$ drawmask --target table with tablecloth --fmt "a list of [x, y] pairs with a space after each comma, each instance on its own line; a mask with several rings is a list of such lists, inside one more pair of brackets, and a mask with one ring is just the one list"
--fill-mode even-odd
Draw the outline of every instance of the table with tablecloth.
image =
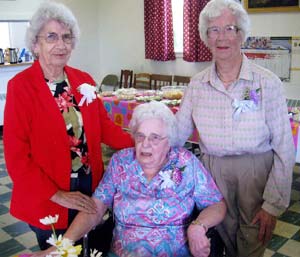
[[[129, 122], [131, 118], [133, 111], [136, 106], [141, 103], [134, 100], [120, 100], [115, 96], [111, 97], [101, 97], [101, 98], [110, 118], [115, 124], [120, 126], [123, 128], [128, 129]], [[292, 119], [290, 119], [293, 137], [295, 147], [299, 156], [296, 158], [298, 163], [300, 160], [300, 151], [296, 148], [298, 147], [299, 127], [299, 122]], [[188, 141], [196, 143], [199, 141], [199, 137], [198, 133], [195, 129]], [[169, 108], [174, 112], [172, 113], [176, 113], [180, 106], [174, 106]]]
[[[142, 103], [135, 100], [119, 100], [117, 97], [113, 96], [111, 97], [101, 97], [106, 110], [107, 111], [109, 116], [113, 122], [117, 125], [122, 127], [123, 128], [128, 129], [129, 122], [131, 118], [134, 108], [138, 105]], [[194, 143], [198, 143], [199, 139], [199, 135], [196, 129], [194, 131], [190, 138], [189, 137], [189, 141]], [[169, 108], [171, 109], [173, 113], [177, 112], [179, 108], [179, 106], [173, 106]]]

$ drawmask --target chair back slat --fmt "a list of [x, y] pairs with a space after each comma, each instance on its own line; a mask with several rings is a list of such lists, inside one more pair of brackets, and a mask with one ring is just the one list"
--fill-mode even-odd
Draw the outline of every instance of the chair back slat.
[[171, 85], [172, 83], [172, 75], [155, 74], [151, 74], [150, 79], [151, 88], [157, 90], [159, 89], [163, 86]]
[[173, 83], [177, 85], [185, 85], [187, 86], [190, 82], [190, 77], [186, 76], [184, 76], [174, 75], [173, 78]]
[[150, 78], [151, 74], [147, 73], [138, 73], [134, 74], [134, 81], [133, 85], [135, 88], [146, 89], [151, 89]]
[[127, 88], [132, 87], [133, 77], [133, 71], [131, 70], [121, 70], [120, 83], [120, 88]]

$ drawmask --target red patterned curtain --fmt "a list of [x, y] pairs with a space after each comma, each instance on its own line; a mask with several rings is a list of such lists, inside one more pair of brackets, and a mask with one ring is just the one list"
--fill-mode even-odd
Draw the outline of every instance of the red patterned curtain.
[[160, 61], [166, 61], [175, 59], [174, 47], [173, 30], [172, 13], [172, 9], [171, 0], [144, 0], [144, 18], [145, 40], [145, 55], [146, 59], [150, 59]]
[[212, 56], [210, 50], [208, 49], [200, 38], [198, 29], [199, 15], [201, 11], [209, 0], [184, 0], [184, 11], [183, 15], [184, 19], [183, 30], [183, 60], [190, 62], [197, 62], [212, 61]]

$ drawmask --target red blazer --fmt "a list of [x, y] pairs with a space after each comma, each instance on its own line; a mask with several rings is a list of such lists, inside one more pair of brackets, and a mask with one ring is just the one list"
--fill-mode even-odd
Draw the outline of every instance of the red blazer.
[[[60, 214], [56, 228], [67, 228], [68, 214], [68, 209], [54, 203], [49, 199], [59, 190], [70, 191], [70, 180], [71, 164], [70, 149], [65, 122], [44, 78], [40, 63], [36, 60], [32, 66], [18, 74], [8, 82], [6, 104], [4, 114], [4, 129], [3, 134], [5, 159], [8, 172], [13, 182], [13, 187], [10, 211], [13, 216], [30, 224], [43, 229], [51, 229], [41, 224], [38, 220], [48, 215]], [[117, 149], [133, 146], [133, 142], [129, 134], [124, 132], [110, 120], [101, 101], [97, 98], [91, 104], [80, 107], [88, 146], [93, 180], [92, 184], [93, 192], [103, 175], [103, 167], [101, 145], [103, 143]], [[65, 70], [75, 98], [78, 104], [82, 96], [76, 88], [84, 83], [95, 85], [94, 81], [88, 73], [66, 66]]]

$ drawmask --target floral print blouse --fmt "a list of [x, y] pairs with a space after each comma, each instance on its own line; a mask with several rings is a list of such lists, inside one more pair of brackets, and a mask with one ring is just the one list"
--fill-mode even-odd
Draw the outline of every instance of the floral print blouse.
[[83, 172], [86, 174], [90, 173], [88, 162], [88, 152], [85, 134], [84, 131], [81, 113], [74, 97], [71, 92], [69, 84], [67, 77], [66, 79], [60, 82], [52, 83], [48, 81], [49, 87], [62, 114], [66, 124], [66, 128], [69, 139], [70, 147], [70, 151], [72, 163], [72, 173]]
[[150, 256], [191, 256], [188, 247], [186, 231], [191, 221], [191, 216], [195, 206], [200, 210], [219, 201], [223, 198], [213, 179], [197, 158], [192, 153], [185, 149], [176, 147], [171, 149], [168, 155], [168, 162], [151, 181], [147, 180], [140, 165], [135, 157], [135, 152], [134, 148], [130, 148], [122, 150], [114, 154], [111, 160], [102, 180], [95, 191], [93, 196], [100, 200], [106, 205], [113, 208], [116, 224], [115, 226], [111, 251], [118, 256], [141, 256], [145, 257]]

